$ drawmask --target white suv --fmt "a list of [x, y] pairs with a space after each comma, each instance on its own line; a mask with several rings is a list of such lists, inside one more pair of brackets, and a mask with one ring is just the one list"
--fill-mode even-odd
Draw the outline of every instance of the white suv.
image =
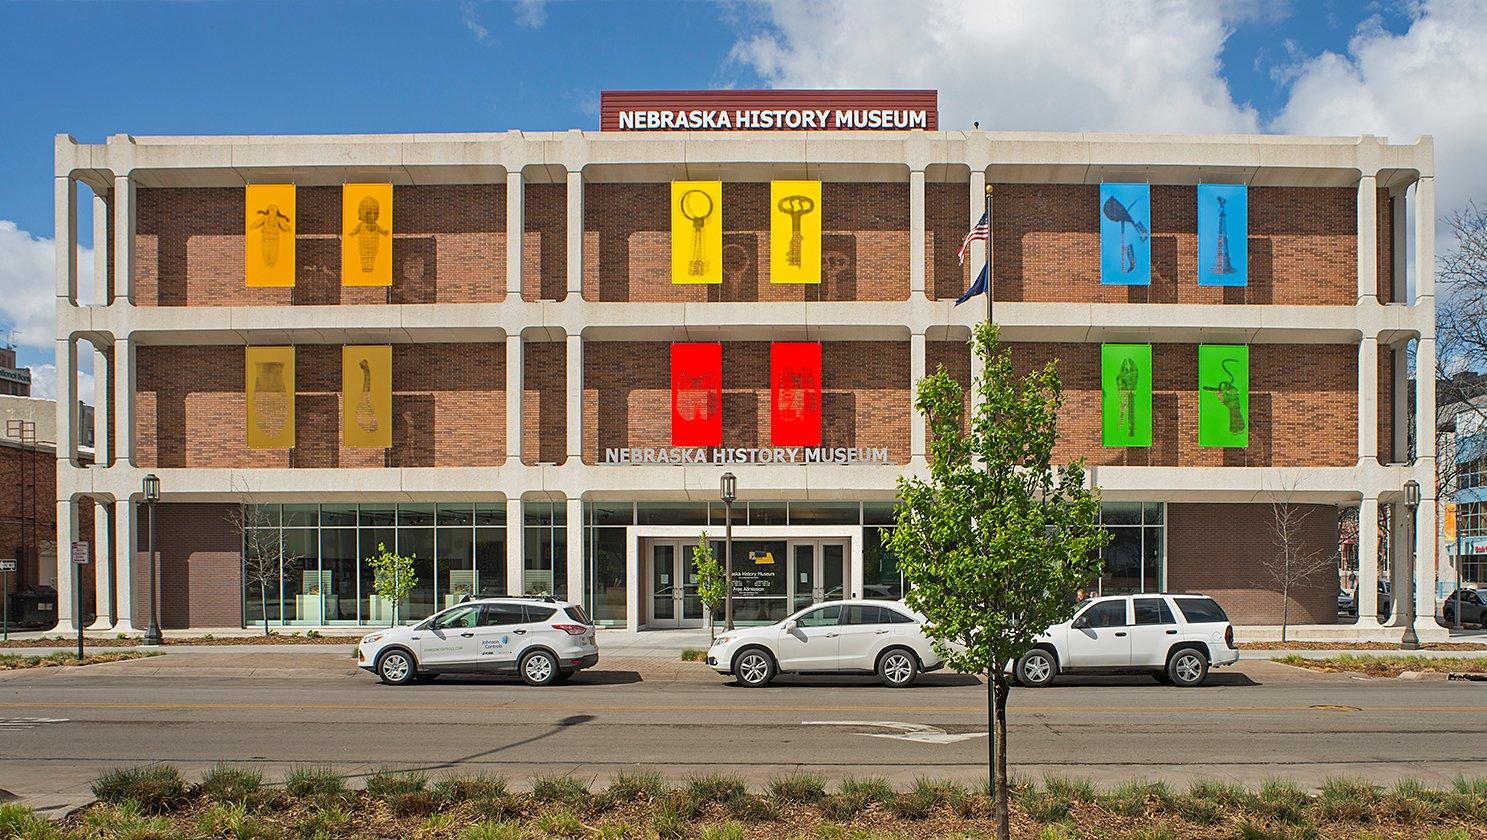
[[876, 674], [884, 685], [891, 687], [910, 686], [921, 671], [934, 671], [945, 665], [923, 632], [924, 618], [897, 602], [856, 600], [821, 603], [804, 609], [776, 624], [729, 631], [715, 639], [705, 662], [720, 674], [732, 674], [742, 686], [757, 687], [767, 685], [777, 673], [847, 673]]
[[527, 684], [539, 686], [565, 681], [576, 672], [596, 665], [598, 658], [595, 628], [579, 605], [549, 599], [497, 598], [467, 601], [443, 611], [418, 624], [377, 631], [362, 638], [357, 649], [358, 667], [376, 674], [385, 683], [400, 685], [446, 673], [519, 674]]
[[1221, 607], [1210, 598], [1199, 595], [1143, 594], [1095, 598], [1082, 603], [1071, 621], [1052, 626], [1036, 639], [1035, 647], [1015, 662], [1014, 675], [1025, 686], [1046, 687], [1058, 673], [1092, 673], [1145, 672], [1161, 681], [1185, 687], [1201, 685], [1211, 668], [1233, 664], [1240, 656], [1233, 640], [1233, 628]]

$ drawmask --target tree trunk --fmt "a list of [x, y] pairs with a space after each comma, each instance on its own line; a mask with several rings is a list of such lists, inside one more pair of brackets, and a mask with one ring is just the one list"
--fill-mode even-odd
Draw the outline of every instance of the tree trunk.
[[266, 584], [260, 583], [260, 598], [263, 621], [263, 628], [265, 637], [269, 636], [269, 621], [266, 609]]
[[1289, 586], [1283, 583], [1282, 590], [1283, 605], [1282, 616], [1282, 629], [1281, 640], [1283, 643], [1287, 641], [1288, 617], [1289, 597]]
[[996, 837], [1000, 840], [1010, 840], [1006, 737], [1006, 703], [1010, 688], [1009, 677], [999, 669], [994, 669], [988, 687], [990, 710], [993, 718], [990, 738], [992, 742], [993, 762], [992, 772]]

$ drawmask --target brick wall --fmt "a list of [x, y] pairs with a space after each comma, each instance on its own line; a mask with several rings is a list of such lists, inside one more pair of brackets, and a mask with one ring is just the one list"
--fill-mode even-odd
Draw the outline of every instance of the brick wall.
[[561, 464], [566, 458], [566, 346], [564, 342], [524, 342], [522, 459], [524, 464], [533, 465], [539, 463]]
[[1388, 348], [1380, 346], [1378, 350], [1377, 424], [1378, 428], [1377, 455], [1380, 463], [1387, 464], [1394, 461], [1393, 432], [1394, 428], [1393, 417], [1394, 410], [1393, 389], [1393, 355]]
[[340, 345], [303, 345], [296, 348], [295, 450], [251, 450], [246, 445], [243, 346], [168, 347], [143, 345], [139, 348], [136, 405], [136, 458], [141, 467], [328, 467], [479, 466], [500, 464], [505, 458], [505, 359], [503, 343], [395, 344], [393, 355], [393, 446], [389, 451], [350, 449], [340, 446]]
[[927, 297], [942, 299], [957, 299], [969, 286], [971, 281], [971, 263], [960, 264], [957, 256], [961, 242], [971, 225], [968, 184], [963, 182], [927, 183], [925, 190], [926, 247], [925, 252], [925, 288]]
[[671, 281], [670, 185], [666, 183], [641, 184], [595, 183], [585, 184], [584, 295], [587, 300], [618, 301], [696, 301], [904, 300], [908, 298], [908, 183], [824, 183], [822, 199], [823, 249], [823, 278], [820, 284], [771, 284], [769, 277], [769, 183], [724, 183], [723, 284], [713, 285], [673, 285]]
[[137, 191], [136, 300], [139, 305], [186, 306], [498, 302], [504, 299], [506, 238], [504, 184], [394, 186], [393, 286], [387, 288], [343, 287], [340, 281], [341, 188], [337, 187], [299, 187], [296, 192], [296, 285], [292, 288], [246, 288], [243, 277], [245, 191], [241, 188], [142, 188]]
[[1394, 269], [1393, 260], [1393, 210], [1395, 198], [1391, 197], [1388, 189], [1377, 189], [1377, 211], [1376, 218], [1378, 227], [1377, 236], [1377, 296], [1380, 303], [1393, 302]]
[[563, 300], [566, 296], [567, 243], [566, 238], [566, 184], [527, 183], [525, 187], [522, 284], [524, 300]]
[[[1040, 184], [1000, 184], [995, 186], [994, 240], [996, 300], [1015, 301], [1170, 302], [1204, 304], [1239, 304], [1352, 305], [1356, 299], [1356, 190], [1352, 188], [1254, 187], [1249, 190], [1249, 286], [1234, 288], [1197, 286], [1196, 188], [1191, 186], [1152, 186], [1152, 280], [1151, 286], [1104, 286], [1100, 285], [1098, 185]], [[936, 284], [938, 297], [950, 297], [948, 285]]]
[[[1200, 592], [1218, 600], [1235, 624], [1280, 624], [1282, 615], [1281, 593], [1266, 571], [1265, 563], [1276, 556], [1273, 507], [1261, 504], [1171, 503], [1167, 505], [1166, 547], [1168, 591], [1176, 592]], [[1291, 594], [1288, 620], [1294, 624], [1335, 623], [1338, 576], [1330, 569], [1320, 572]], [[1338, 545], [1337, 510], [1332, 505], [1296, 505], [1302, 518], [1300, 530], [1303, 551], [1335, 554]]]
[[[889, 447], [892, 462], [908, 462], [910, 411], [908, 396], [909, 347], [907, 342], [828, 342], [823, 345], [823, 390], [822, 445], [828, 447]], [[670, 377], [669, 344], [665, 342], [610, 342], [586, 346], [584, 369], [584, 463], [599, 463], [606, 447], [670, 447]], [[730, 447], [769, 446], [770, 396], [769, 342], [724, 342], [723, 347], [723, 443]]]
[[[242, 602], [241, 535], [230, 518], [237, 505], [222, 503], [161, 503], [156, 506], [156, 541], [159, 564], [157, 571], [161, 626], [166, 629], [192, 627], [236, 627], [242, 625]], [[133, 566], [134, 626], [147, 627], [149, 574], [147, 539], [148, 517], [143, 508], [138, 518], [138, 548]]]

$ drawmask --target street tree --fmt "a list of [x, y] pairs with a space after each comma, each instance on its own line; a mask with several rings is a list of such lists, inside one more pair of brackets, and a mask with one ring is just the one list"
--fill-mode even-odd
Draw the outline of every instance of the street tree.
[[1272, 515], [1269, 529], [1274, 551], [1260, 557], [1260, 566], [1280, 595], [1282, 603], [1281, 642], [1288, 641], [1289, 606], [1292, 592], [1310, 583], [1320, 575], [1329, 571], [1335, 575], [1338, 564], [1336, 549], [1311, 548], [1304, 536], [1306, 521], [1313, 511], [1295, 504], [1296, 484], [1285, 488], [1284, 495], [1271, 503]]
[[270, 635], [268, 611], [266, 607], [267, 590], [278, 583], [283, 569], [294, 566], [304, 560], [303, 556], [287, 548], [275, 514], [276, 506], [254, 504], [245, 496], [242, 503], [232, 507], [226, 518], [240, 535], [243, 548], [244, 585], [249, 591], [255, 590], [259, 593], [264, 635]]
[[416, 554], [401, 555], [387, 549], [384, 544], [379, 542], [376, 555], [366, 558], [367, 565], [374, 572], [373, 587], [380, 598], [392, 604], [392, 626], [398, 623], [400, 606], [402, 602], [417, 584], [417, 578], [414, 568]]
[[711, 640], [716, 638], [715, 616], [718, 609], [723, 605], [726, 592], [726, 581], [724, 571], [713, 549], [707, 534], [704, 530], [700, 535], [697, 545], [692, 549], [691, 558], [696, 574], [696, 593], [706, 612]]
[[907, 584], [906, 603], [929, 618], [925, 631], [953, 669], [987, 675], [991, 770], [998, 838], [1009, 837], [1006, 755], [1006, 708], [1011, 686], [1010, 664], [1032, 647], [1035, 636], [1072, 615], [1075, 591], [1099, 576], [1098, 550], [1110, 537], [1098, 525], [1098, 498], [1086, 485], [1082, 462], [1055, 466], [1053, 456], [1063, 395], [1055, 361], [1017, 378], [1009, 351], [996, 352], [997, 329], [985, 322], [975, 329], [970, 346], [984, 368], [978, 383], [981, 399], [965, 422], [964, 390], [942, 367], [916, 384], [915, 408], [925, 415], [930, 436], [928, 478], [902, 477], [897, 484], [900, 503], [889, 545]]

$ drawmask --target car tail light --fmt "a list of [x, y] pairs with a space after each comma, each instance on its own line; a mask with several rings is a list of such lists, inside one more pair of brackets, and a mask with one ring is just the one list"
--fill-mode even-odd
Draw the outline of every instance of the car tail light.
[[1232, 625], [1226, 625], [1225, 634], [1225, 641], [1227, 646], [1231, 649], [1236, 649], [1234, 641], [1234, 631]]
[[587, 627], [583, 625], [567, 624], [553, 624], [553, 629], [563, 631], [574, 636], [584, 635], [587, 631]]

